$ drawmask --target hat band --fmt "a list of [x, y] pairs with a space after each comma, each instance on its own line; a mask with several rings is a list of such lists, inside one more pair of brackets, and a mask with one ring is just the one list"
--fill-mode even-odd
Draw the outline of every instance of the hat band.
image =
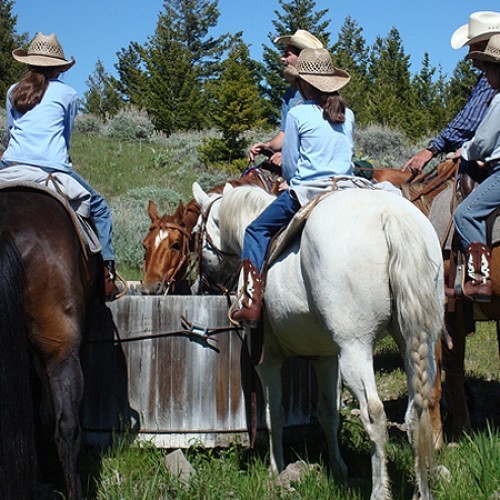
[[303, 75], [320, 76], [342, 76], [335, 72], [324, 73], [308, 72], [299, 72], [300, 77], [301, 76]]
[[39, 56], [48, 57], [65, 61], [67, 60], [65, 58], [54, 54], [39, 52], [27, 52], [27, 56]]

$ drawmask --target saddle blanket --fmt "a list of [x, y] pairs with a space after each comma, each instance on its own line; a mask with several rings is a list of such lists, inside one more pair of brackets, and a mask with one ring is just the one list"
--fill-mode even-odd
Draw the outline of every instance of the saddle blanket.
[[267, 261], [267, 268], [271, 265], [291, 242], [301, 231], [304, 225], [315, 206], [323, 200], [337, 192], [347, 189], [366, 189], [380, 191], [388, 191], [398, 196], [402, 196], [401, 190], [395, 187], [392, 183], [385, 181], [378, 183], [374, 183], [369, 180], [355, 176], [340, 176], [329, 178], [301, 184], [301, 188], [298, 193], [295, 188], [293, 190], [302, 206], [287, 226], [275, 236], [271, 243]]
[[[441, 242], [446, 238], [444, 242], [443, 249], [450, 250], [454, 231], [453, 223], [450, 225], [452, 214], [452, 206], [453, 186], [451, 185], [437, 196], [432, 203], [429, 214], [429, 218], [436, 231]], [[498, 216], [494, 223], [492, 233], [492, 244], [500, 243], [500, 219]]]
[[0, 169], [0, 182], [30, 182], [42, 185], [63, 196], [66, 197], [72, 209], [82, 217], [85, 218], [90, 218], [90, 193], [77, 181], [65, 172], [53, 172], [49, 173], [38, 167], [29, 165], [15, 164]]

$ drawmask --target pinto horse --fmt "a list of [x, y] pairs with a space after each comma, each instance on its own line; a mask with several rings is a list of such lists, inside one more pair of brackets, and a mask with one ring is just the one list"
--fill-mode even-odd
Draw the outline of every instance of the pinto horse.
[[[42, 190], [26, 187], [6, 187], [0, 193], [0, 259], [1, 265], [0, 296], [4, 299], [0, 303], [0, 337], [2, 341], [13, 332], [6, 325], [16, 323], [25, 324], [25, 329], [18, 334], [27, 336], [29, 348], [30, 370], [40, 375], [40, 382], [33, 385], [33, 395], [28, 386], [18, 390], [17, 398], [33, 398], [34, 406], [47, 409], [50, 417], [35, 421], [35, 436], [38, 458], [32, 457], [32, 467], [36, 481], [58, 483], [60, 477], [64, 477], [68, 498], [79, 499], [82, 495], [78, 466], [81, 438], [79, 414], [83, 393], [83, 378], [79, 355], [80, 345], [85, 331], [87, 315], [95, 301], [103, 303], [102, 261], [99, 255], [86, 254], [64, 201]], [[48, 459], [53, 449], [57, 457], [57, 477], [48, 477], [50, 464]], [[13, 374], [11, 380], [1, 379], [0, 384], [19, 384]], [[22, 419], [23, 415], [11, 414], [10, 419]], [[19, 366], [19, 373], [25, 370], [26, 366]], [[8, 281], [3, 276], [11, 276]], [[23, 284], [16, 287], [12, 283]]]
[[[373, 354], [376, 341], [388, 332], [395, 339], [403, 359], [407, 376], [409, 399], [405, 418], [409, 437], [414, 450], [416, 485], [421, 498], [431, 498], [427, 474], [434, 451], [428, 409], [435, 372], [434, 348], [443, 327], [444, 292], [442, 258], [439, 241], [429, 220], [408, 200], [382, 190], [346, 189], [324, 199], [316, 205], [306, 222], [302, 234], [290, 244], [268, 269], [264, 297], [264, 335], [263, 358], [256, 368], [262, 383], [266, 407], [265, 414], [270, 437], [271, 468], [277, 472], [284, 468], [282, 437], [283, 423], [281, 388], [281, 368], [286, 358], [296, 356], [311, 358], [317, 375], [319, 396], [318, 417], [326, 435], [331, 467], [338, 476], [346, 476], [346, 467], [340, 455], [337, 435], [339, 422], [340, 380], [347, 386], [359, 402], [361, 419], [372, 444], [372, 499], [390, 498], [390, 489], [387, 462], [387, 422], [383, 405], [378, 395], [373, 367]], [[192, 192], [203, 210], [212, 221], [210, 238], [227, 254], [241, 255], [245, 227], [274, 200], [274, 196], [254, 187], [225, 188], [222, 195], [205, 193], [195, 184]]]
[[[196, 200], [192, 199], [185, 205], [180, 201], [173, 215], [168, 214], [160, 215], [156, 204], [150, 199], [148, 205], [148, 212], [151, 222], [148, 233], [142, 242], [145, 252], [143, 270], [142, 293], [148, 295], [155, 295], [173, 293], [183, 294], [190, 293], [191, 254], [195, 251], [196, 242], [193, 233], [194, 226], [199, 222], [200, 212], [200, 207]], [[254, 168], [241, 177], [229, 181], [233, 186], [246, 185], [257, 185], [270, 192], [277, 193], [278, 183], [265, 172], [258, 168]], [[198, 283], [194, 288], [200, 292], [214, 288]], [[221, 193], [225, 184], [220, 184], [209, 191]], [[199, 282], [202, 269], [197, 269]], [[222, 291], [216, 287], [217, 293]]]

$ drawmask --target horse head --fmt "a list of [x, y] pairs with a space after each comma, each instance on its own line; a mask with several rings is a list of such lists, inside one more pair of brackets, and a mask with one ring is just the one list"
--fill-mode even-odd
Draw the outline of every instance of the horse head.
[[184, 204], [180, 200], [174, 215], [160, 215], [156, 205], [151, 199], [148, 204], [148, 213], [151, 220], [149, 231], [143, 241], [143, 246], [145, 250], [144, 273], [142, 285], [144, 294], [156, 294], [167, 293], [175, 288], [175, 285], [181, 281], [188, 267], [190, 255], [190, 242], [191, 232], [186, 228], [183, 218], [185, 211]]

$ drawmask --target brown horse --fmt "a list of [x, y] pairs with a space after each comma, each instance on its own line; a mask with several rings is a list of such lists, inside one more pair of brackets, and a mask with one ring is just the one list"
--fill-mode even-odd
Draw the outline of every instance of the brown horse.
[[[191, 254], [195, 249], [196, 242], [192, 232], [200, 217], [200, 205], [193, 199], [184, 205], [180, 200], [174, 215], [160, 215], [156, 204], [150, 200], [148, 204], [148, 212], [151, 222], [148, 233], [142, 242], [145, 250], [144, 269], [144, 275], [142, 283], [144, 294], [190, 293]], [[257, 168], [251, 170], [244, 176], [227, 181], [234, 186], [245, 185], [258, 185], [270, 192], [277, 193], [278, 182], [269, 176], [269, 173]], [[212, 188], [209, 192], [222, 192], [225, 183]], [[221, 291], [216, 288], [217, 294]]]
[[[465, 370], [464, 365], [466, 336], [470, 332], [468, 326], [471, 322], [466, 319], [471, 303], [467, 299], [459, 298], [454, 300], [454, 307], [449, 307], [446, 313], [445, 320], [449, 336], [440, 344], [436, 345], [436, 359], [441, 361], [441, 365], [446, 375], [446, 383], [450, 397], [451, 409], [451, 438], [458, 438], [464, 430], [468, 432], [471, 428], [469, 412], [466, 400], [465, 383]], [[456, 173], [459, 161], [455, 159], [442, 162], [437, 166], [436, 171], [426, 175], [421, 174], [413, 178], [411, 173], [390, 169], [381, 169], [374, 171], [374, 176], [378, 181], [387, 180], [401, 187], [404, 196], [411, 200], [427, 215], [436, 196], [449, 186], [452, 178]], [[491, 302], [473, 304], [473, 320], [500, 320], [500, 244], [495, 244], [492, 248], [490, 267], [494, 294]], [[441, 378], [439, 370], [435, 382], [433, 397], [430, 408], [436, 447], [442, 446], [442, 427], [440, 411], [441, 387]], [[451, 258], [450, 251], [443, 249], [446, 283], [450, 278], [450, 264]], [[450, 224], [452, 214], [450, 210]]]
[[[13, 333], [8, 326], [16, 323], [25, 324], [25, 329], [18, 335], [27, 335], [33, 372], [37, 371], [41, 376], [40, 381], [32, 386], [41, 390], [31, 392], [29, 387], [19, 388], [17, 398], [34, 398], [35, 409], [39, 406], [49, 411], [49, 419], [35, 419], [35, 434], [38, 458], [31, 456], [31, 468], [36, 481], [58, 483], [60, 476], [64, 477], [68, 498], [79, 499], [82, 495], [78, 466], [81, 437], [79, 413], [83, 392], [83, 379], [79, 355], [80, 346], [86, 325], [87, 315], [92, 305], [103, 301], [102, 261], [99, 256], [85, 254], [69, 212], [62, 201], [43, 191], [26, 187], [7, 187], [0, 192], [0, 249], [1, 253], [0, 306], [1, 341]], [[53, 449], [57, 457], [56, 466], [62, 473], [55, 471], [56, 477], [47, 477], [52, 471], [49, 457]], [[11, 380], [1, 379], [0, 384], [19, 384], [13, 374]], [[11, 414], [10, 419], [23, 420], [23, 415]], [[38, 496], [34, 484], [29, 484], [34, 497]], [[22, 486], [11, 483], [11, 491]], [[13, 287], [11, 283], [19, 283], [23, 286]], [[3, 481], [16, 481], [8, 476]], [[26, 367], [18, 366], [19, 374]], [[3, 277], [10, 276], [10, 281]]]

